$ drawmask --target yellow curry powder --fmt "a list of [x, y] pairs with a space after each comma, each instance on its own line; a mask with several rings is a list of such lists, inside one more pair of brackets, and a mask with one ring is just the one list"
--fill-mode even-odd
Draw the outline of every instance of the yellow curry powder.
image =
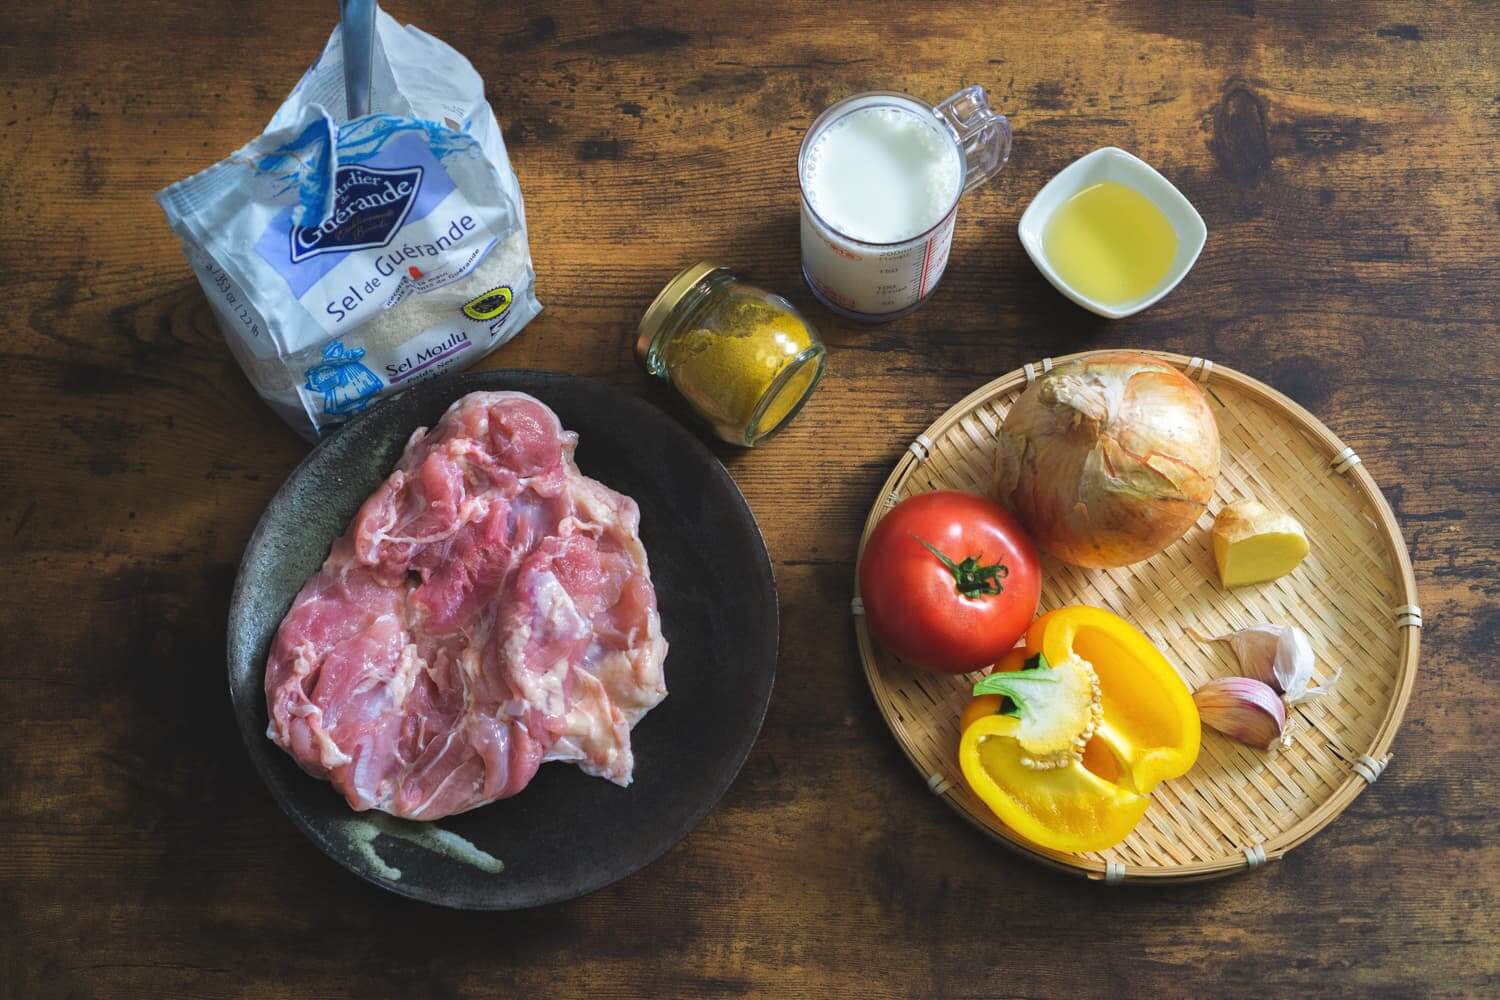
[[[785, 369], [814, 342], [808, 327], [797, 317], [760, 302], [739, 299], [726, 302], [715, 316], [705, 318], [705, 324], [678, 334], [665, 346], [664, 359], [679, 392], [713, 423], [720, 434], [732, 440], [744, 437], [759, 403]], [[807, 392], [818, 371], [817, 364], [803, 364], [768, 404], [754, 431], [757, 437], [779, 426]]]

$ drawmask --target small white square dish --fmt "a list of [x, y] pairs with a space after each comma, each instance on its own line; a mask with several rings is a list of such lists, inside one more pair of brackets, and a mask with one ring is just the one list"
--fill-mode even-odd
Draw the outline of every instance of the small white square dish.
[[[1152, 305], [1177, 286], [1196, 261], [1206, 241], [1207, 227], [1198, 212], [1181, 192], [1149, 164], [1120, 148], [1103, 147], [1077, 159], [1053, 177], [1035, 196], [1023, 214], [1018, 225], [1019, 238], [1030, 259], [1055, 288], [1082, 307], [1107, 318], [1124, 318]], [[1107, 180], [1129, 187], [1147, 198], [1163, 213], [1177, 235], [1175, 253], [1164, 277], [1145, 294], [1122, 302], [1103, 302], [1085, 295], [1059, 275], [1045, 251], [1045, 233], [1054, 213], [1077, 193]]]

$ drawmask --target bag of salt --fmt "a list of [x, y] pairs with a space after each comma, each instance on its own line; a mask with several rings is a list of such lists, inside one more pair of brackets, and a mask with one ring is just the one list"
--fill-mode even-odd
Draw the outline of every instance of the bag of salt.
[[427, 378], [461, 370], [513, 337], [541, 308], [536, 298], [521, 194], [479, 75], [464, 57], [444, 43], [381, 12], [377, 18], [370, 116], [348, 120], [339, 29], [258, 138], [227, 159], [162, 191], [157, 197], [203, 287], [232, 352], [260, 395], [301, 434], [315, 438], [383, 396]]

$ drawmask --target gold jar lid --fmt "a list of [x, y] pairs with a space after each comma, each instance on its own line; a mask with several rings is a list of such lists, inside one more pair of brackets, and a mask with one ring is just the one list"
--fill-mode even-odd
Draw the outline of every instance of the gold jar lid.
[[639, 323], [635, 349], [636, 357], [644, 363], [651, 345], [671, 315], [687, 294], [706, 278], [718, 272], [729, 273], [730, 269], [726, 266], [707, 261], [702, 261], [684, 268], [664, 287], [646, 311]]

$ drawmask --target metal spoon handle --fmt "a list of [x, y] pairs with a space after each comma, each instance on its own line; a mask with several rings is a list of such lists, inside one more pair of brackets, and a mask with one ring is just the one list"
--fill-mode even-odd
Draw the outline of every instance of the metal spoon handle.
[[376, 0], [340, 0], [340, 15], [347, 111], [350, 120], [370, 114], [375, 20], [377, 5]]

